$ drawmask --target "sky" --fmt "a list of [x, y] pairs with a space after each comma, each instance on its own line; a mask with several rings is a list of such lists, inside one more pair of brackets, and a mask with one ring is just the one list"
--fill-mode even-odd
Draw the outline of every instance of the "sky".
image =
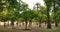
[[43, 7], [44, 5], [44, 4], [43, 0], [22, 0], [22, 1], [27, 3], [29, 8], [33, 9], [33, 7], [35, 4], [35, 3], [39, 2]]

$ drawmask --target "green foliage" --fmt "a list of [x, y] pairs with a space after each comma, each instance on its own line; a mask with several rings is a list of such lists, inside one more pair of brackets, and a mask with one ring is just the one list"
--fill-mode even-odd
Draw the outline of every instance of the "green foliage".
[[38, 17], [38, 15], [37, 11], [30, 10], [28, 11], [24, 11], [22, 14], [22, 16], [25, 20], [27, 17], [28, 20], [31, 19]]
[[[6, 0], [0, 0], [0, 12], [4, 11], [4, 10], [6, 7]], [[3, 3], [3, 1], [4, 1], [4, 2]]]
[[17, 0], [7, 0], [8, 2], [8, 8], [11, 9], [17, 8], [18, 4]]
[[56, 13], [57, 21], [60, 22], [60, 8], [59, 8]]
[[56, 0], [57, 3], [60, 8], [60, 0]]
[[51, 21], [51, 23], [54, 23], [54, 13], [52, 12], [50, 17]]
[[46, 6], [50, 11], [50, 8], [52, 4], [52, 0], [44, 0]]
[[[40, 10], [38, 11], [37, 10], [32, 10], [28, 8], [28, 4], [24, 2], [23, 2], [21, 0], [19, 2], [17, 0], [5, 0], [6, 2], [4, 3], [0, 0], [0, 11], [2, 11], [2, 12], [0, 12], [0, 21], [4, 20], [4, 21], [8, 21], [11, 20], [11, 21], [20, 21], [20, 20], [26, 20], [27, 19], [27, 20], [32, 20], [32, 19], [35, 19], [36, 20], [37, 19], [37, 20], [41, 20], [42, 22], [47, 21], [47, 15], [50, 12], [52, 5], [54, 3], [53, 0], [44, 0], [46, 7], [43, 6], [39, 6], [40, 8], [39, 8]], [[54, 12], [57, 12], [55, 13], [56, 16], [58, 21], [60, 21], [59, 19], [60, 19], [60, 8], [59, 8], [60, 6], [59, 5], [60, 5], [60, 0], [57, 0], [56, 3], [57, 3], [58, 7], [56, 7]], [[51, 13], [52, 15], [50, 16], [51, 22], [54, 22], [54, 13]], [[38, 6], [38, 5], [41, 5], [38, 3], [35, 4]], [[5, 5], [6, 7], [2, 6]], [[19, 2], [21, 2], [20, 4]], [[21, 11], [23, 11], [22, 13]], [[20, 12], [21, 12], [21, 15]], [[21, 4], [21, 3], [23, 3]], [[7, 11], [7, 12], [6, 11]]]

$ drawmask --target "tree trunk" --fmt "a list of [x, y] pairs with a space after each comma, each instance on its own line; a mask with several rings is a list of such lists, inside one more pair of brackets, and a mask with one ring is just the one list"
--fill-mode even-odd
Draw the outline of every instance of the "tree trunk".
[[56, 12], [56, 6], [55, 8], [56, 4], [54, 0], [53, 4], [54, 3], [53, 7], [54, 15], [55, 27], [58, 27], [58, 22], [56, 20], [56, 14], [55, 16]]
[[56, 20], [55, 25], [57, 28], [58, 26], [58, 24]]
[[26, 30], [27, 28], [27, 20], [26, 22]]
[[27, 17], [25, 21], [26, 25], [26, 28], [24, 29], [27, 29]]
[[51, 29], [50, 17], [49, 13], [49, 9], [47, 9], [47, 29]]
[[16, 24], [17, 26], [18, 28], [18, 20]]
[[39, 27], [41, 27], [41, 21], [39, 21]]
[[6, 27], [6, 23], [4, 21], [4, 29]]
[[45, 22], [45, 27], [46, 25], [46, 20]]
[[8, 27], [10, 23], [9, 22], [8, 20]]
[[55, 27], [58, 27], [58, 22], [56, 20], [56, 14], [54, 17], [55, 25]]
[[30, 18], [29, 25], [30, 28], [32, 24], [31, 19]]
[[14, 26], [14, 22], [12, 20], [11, 22], [12, 30]]

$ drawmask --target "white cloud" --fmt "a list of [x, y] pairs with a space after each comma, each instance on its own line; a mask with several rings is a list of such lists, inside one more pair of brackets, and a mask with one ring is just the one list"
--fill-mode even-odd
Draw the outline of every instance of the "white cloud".
[[35, 3], [39, 2], [40, 4], [44, 6], [44, 4], [43, 0], [22, 0], [22, 1], [27, 3], [29, 5], [29, 9], [30, 7], [32, 9], [35, 4]]

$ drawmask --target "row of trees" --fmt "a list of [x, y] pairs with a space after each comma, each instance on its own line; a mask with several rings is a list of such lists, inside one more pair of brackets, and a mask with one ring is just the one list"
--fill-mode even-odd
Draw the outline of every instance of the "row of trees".
[[23, 19], [24, 22], [25, 20], [26, 26], [27, 29], [27, 21], [30, 21], [31, 23], [31, 20], [38, 17], [37, 11], [34, 11], [28, 8], [28, 4], [25, 3], [20, 0], [16, 1], [18, 0], [1, 0], [0, 3], [1, 4], [0, 7], [1, 8], [0, 11], [0, 21], [4, 22], [4, 28], [5, 26], [5, 22], [7, 21], [11, 21], [11, 25], [13, 29], [14, 25], [14, 22], [17, 21], [17, 27], [18, 25], [18, 21], [20, 21], [20, 19]]
[[[26, 24], [26, 28], [27, 28], [27, 24], [28, 20], [31, 25], [32, 20], [33, 19], [38, 21], [39, 23], [39, 27], [41, 27], [41, 23], [43, 22], [47, 23], [47, 28], [51, 28], [51, 22], [55, 22], [55, 25], [57, 28], [58, 24], [59, 20], [60, 22], [60, 16], [59, 18], [60, 14], [60, 7], [59, 9], [60, 5], [60, 1], [59, 3], [60, 0], [55, 0], [57, 1], [53, 0], [44, 0], [45, 4], [46, 7], [42, 6], [38, 3], [34, 4], [37, 6], [35, 7], [34, 5], [33, 9], [34, 10], [32, 10], [28, 8], [28, 4], [27, 4], [24, 2], [20, 0], [0, 0], [0, 21], [4, 22], [5, 24], [6, 21], [11, 21], [11, 26], [14, 27], [14, 22], [17, 21], [17, 27], [18, 25], [18, 20], [19, 22], [22, 18], [23, 22], [24, 20]], [[5, 27], [5, 25], [4, 23], [4, 27]], [[36, 8], [36, 9], [35, 10], [35, 8]], [[51, 11], [53, 12], [50, 12]]]
[[[47, 12], [47, 19], [48, 17], [47, 22], [47, 28], [51, 28], [50, 17], [49, 13], [51, 9], [53, 11], [54, 15], [54, 20], [56, 28], [58, 26], [57, 17], [57, 13], [56, 13], [60, 6], [60, 0], [44, 0], [45, 4], [46, 4]], [[51, 8], [52, 6], [52, 9]]]

